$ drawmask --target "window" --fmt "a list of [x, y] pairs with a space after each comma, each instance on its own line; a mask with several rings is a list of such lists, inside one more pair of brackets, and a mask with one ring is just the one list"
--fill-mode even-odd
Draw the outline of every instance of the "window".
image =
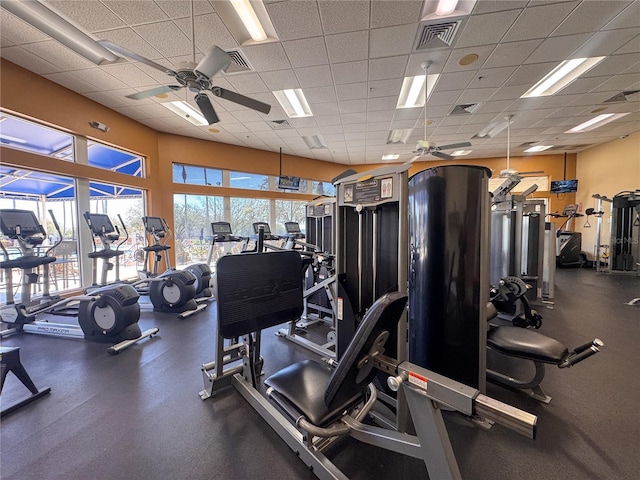
[[[270, 222], [270, 201], [265, 199], [241, 198], [230, 198], [230, 204], [231, 208], [230, 223], [233, 231], [235, 235], [244, 236], [249, 236], [254, 235], [253, 226], [254, 222]], [[270, 225], [272, 232], [275, 232], [274, 226]]]
[[304, 232], [306, 227], [306, 202], [297, 201], [275, 200], [276, 214], [276, 225], [274, 229], [277, 234], [286, 234], [285, 222], [298, 222], [302, 231]]
[[174, 163], [173, 166], [173, 182], [196, 185], [223, 186], [222, 174], [222, 170], [196, 166], [192, 166]]
[[224, 197], [196, 195], [174, 194], [174, 230], [176, 250], [176, 263], [179, 268], [196, 262], [206, 262], [211, 244], [212, 235], [211, 222], [224, 221]]
[[312, 194], [318, 195], [335, 196], [336, 192], [335, 193], [335, 188], [330, 182], [314, 181], [312, 183]]
[[269, 176], [267, 175], [254, 174], [242, 172], [233, 172], [229, 172], [229, 186], [233, 188], [238, 188], [258, 190], [270, 190], [269, 181]]
[[92, 141], [87, 141], [88, 155], [88, 165], [129, 175], [139, 177], [143, 177], [144, 165], [142, 157], [125, 151], [97, 143]]
[[[57, 258], [56, 262], [50, 265], [48, 278], [43, 277], [43, 268], [32, 292], [33, 297], [43, 292], [43, 282], [47, 282], [51, 292], [81, 287], [77, 250], [77, 234], [75, 194], [75, 181], [70, 178], [3, 166], [0, 170], [0, 208], [28, 210], [33, 212], [43, 226], [47, 234], [42, 244], [34, 249], [37, 255], [43, 255], [56, 244], [59, 244], [49, 253]], [[21, 255], [18, 242], [3, 236], [1, 240], [10, 257]], [[20, 286], [22, 275], [21, 270], [15, 268], [12, 272], [16, 296], [16, 300], [20, 301]], [[52, 213], [60, 229], [58, 234], [53, 222]], [[4, 251], [0, 257], [4, 259]], [[0, 290], [4, 289], [4, 284]]]
[[73, 162], [74, 160], [73, 143], [73, 137], [66, 133], [12, 116], [2, 112], [0, 115], [0, 143], [5, 146], [53, 157]]

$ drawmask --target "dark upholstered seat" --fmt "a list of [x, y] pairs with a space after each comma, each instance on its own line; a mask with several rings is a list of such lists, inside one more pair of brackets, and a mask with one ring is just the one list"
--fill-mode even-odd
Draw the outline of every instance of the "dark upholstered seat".
[[264, 383], [274, 389], [270, 397], [288, 411], [292, 411], [292, 407], [310, 422], [319, 427], [326, 427], [334, 421], [345, 411], [357, 404], [363, 398], [365, 390], [376, 374], [376, 369], [372, 367], [372, 358], [376, 353], [383, 354], [385, 342], [390, 338], [395, 338], [398, 323], [406, 306], [407, 297], [404, 293], [394, 292], [385, 295], [376, 301], [366, 314], [334, 372], [327, 364], [307, 360], [291, 365], [269, 377]]
[[487, 342], [490, 347], [502, 353], [512, 356], [517, 357], [554, 364], [558, 364], [562, 362], [568, 354], [568, 348], [564, 345], [556, 340], [529, 329], [509, 326], [500, 326], [489, 331], [487, 335]]

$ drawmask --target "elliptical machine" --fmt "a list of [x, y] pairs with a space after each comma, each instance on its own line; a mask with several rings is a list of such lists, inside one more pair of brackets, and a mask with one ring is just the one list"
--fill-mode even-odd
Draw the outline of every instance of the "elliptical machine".
[[[6, 259], [0, 266], [5, 271], [7, 303], [0, 308], [0, 320], [12, 326], [0, 333], [1, 338], [19, 332], [33, 333], [84, 339], [97, 342], [118, 343], [108, 349], [108, 353], [116, 354], [143, 339], [158, 333], [158, 327], [142, 332], [138, 324], [140, 309], [137, 303], [139, 296], [135, 289], [128, 285], [107, 286], [93, 290], [90, 294], [73, 296], [64, 299], [50, 295], [48, 281], [50, 264], [57, 260], [48, 254], [62, 241], [62, 233], [51, 210], [49, 212], [59, 237], [59, 241], [46, 250], [43, 255], [35, 255], [36, 248], [41, 246], [46, 236], [46, 232], [32, 211], [27, 210], [5, 209], [0, 211], [0, 229], [4, 235], [18, 243], [21, 256], [11, 259], [5, 246], [0, 244]], [[37, 315], [46, 313], [58, 316], [77, 316], [79, 325], [36, 320]], [[31, 294], [32, 285], [38, 282], [39, 274], [36, 270], [42, 266], [45, 278], [42, 298], [38, 301], [32, 301]], [[15, 302], [13, 291], [12, 270], [16, 268], [23, 270], [20, 303]]]
[[[157, 276], [149, 276], [128, 284], [140, 295], [148, 295], [155, 311], [178, 313], [181, 320], [206, 308], [204, 304], [198, 305], [194, 299], [196, 292], [195, 282], [196, 278], [192, 273], [184, 271], [167, 271]], [[128, 238], [128, 233], [119, 215], [120, 221], [125, 233], [125, 238], [121, 242], [119, 229], [114, 226], [108, 215], [85, 212], [84, 217], [93, 235], [94, 251], [87, 256], [92, 259], [93, 285], [106, 285], [109, 271], [115, 268], [115, 283], [120, 285], [119, 263], [116, 259], [124, 253], [119, 248]], [[97, 282], [98, 259], [102, 260], [100, 283]], [[95, 238], [100, 239], [104, 249], [98, 250], [96, 245]], [[116, 242], [115, 249], [110, 246]], [[114, 264], [109, 260], [116, 258]]]
[[[153, 252], [154, 256], [154, 260], [152, 272], [145, 270], [142, 272], [153, 277], [157, 276], [158, 267], [162, 257], [161, 252], [165, 252], [171, 248], [166, 242], [171, 235], [171, 230], [164, 218], [156, 217], [146, 216], [142, 218], [146, 233], [152, 237], [154, 243], [148, 242], [147, 246], [142, 248], [145, 253], [145, 268], [148, 267], [149, 255]], [[196, 302], [203, 302], [213, 298], [213, 294], [210, 287], [211, 281], [211, 270], [208, 264], [202, 263], [195, 263], [185, 267], [184, 270], [194, 275], [195, 279], [195, 298]], [[165, 271], [176, 272], [177, 270], [171, 267], [168, 257], [165, 253]], [[120, 222], [125, 229], [124, 224], [120, 217]]]

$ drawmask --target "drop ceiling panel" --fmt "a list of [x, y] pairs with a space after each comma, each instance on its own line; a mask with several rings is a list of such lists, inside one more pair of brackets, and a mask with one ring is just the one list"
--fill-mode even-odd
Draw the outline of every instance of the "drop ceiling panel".
[[235, 91], [245, 95], [269, 91], [269, 89], [265, 83], [257, 73], [246, 73], [248, 74], [236, 75], [227, 77], [227, 81], [234, 87]]
[[[159, 7], [166, 13], [169, 18], [182, 18], [190, 16], [190, 5], [183, 0], [155, 0]], [[196, 16], [212, 13], [214, 10], [210, 3], [205, 1], [194, 1], [194, 12]]]
[[504, 84], [509, 77], [514, 73], [517, 68], [515, 65], [510, 67], [494, 68], [483, 68], [475, 73], [468, 85], [469, 89], [485, 88], [494, 87], [499, 87]]
[[640, 19], [640, 2], [635, 1], [630, 3], [627, 7], [608, 23], [603, 28], [603, 30], [608, 30], [633, 27], [637, 27], [638, 23], [638, 19]]
[[283, 47], [281, 43], [268, 43], [259, 45], [247, 46], [242, 47], [241, 50], [245, 55], [251, 65], [256, 71], [263, 72], [278, 70], [291, 69], [291, 65]]
[[523, 10], [510, 10], [506, 11], [480, 15], [470, 17], [467, 22], [455, 45], [456, 49], [476, 45], [485, 45], [498, 43], [521, 12]]
[[[558, 3], [553, 3], [546, 5], [531, 7], [524, 11], [511, 26], [508, 32], [502, 40], [504, 42], [511, 42], [520, 40], [535, 39], [541, 39], [546, 37], [552, 33], [557, 27], [579, 3], [579, 1], [566, 1]], [[544, 19], [544, 21], [539, 20]]]
[[22, 44], [50, 40], [50, 37], [34, 27], [18, 18], [4, 9], [0, 9], [0, 23], [2, 27], [2, 36], [15, 44]]
[[[196, 46], [199, 51], [205, 53], [211, 46], [216, 45], [226, 50], [234, 48], [237, 48], [238, 44], [226, 27], [218, 15], [214, 13], [195, 17], [195, 32]], [[190, 41], [192, 39], [190, 19], [187, 18], [174, 21]], [[195, 2], [198, 3], [206, 3], [204, 2]]]
[[364, 82], [360, 83], [339, 85], [335, 87], [337, 97], [339, 101], [345, 100], [366, 99], [368, 95], [368, 84]]
[[330, 66], [328, 65], [319, 65], [321, 66], [306, 67], [297, 69], [297, 76], [301, 87], [313, 87], [333, 85], [333, 79]]
[[[131, 27], [101, 32], [97, 36], [98, 38], [108, 40], [126, 48], [142, 56], [152, 60], [156, 60], [162, 57], [162, 56], [158, 50], [154, 48], [135, 31]], [[183, 37], [182, 32], [179, 36]]]
[[168, 18], [167, 14], [154, 2], [149, 1], [139, 2], [134, 2], [123, 0], [103, 0], [104, 4], [119, 17], [125, 21], [129, 25], [135, 25], [145, 23], [158, 22]]
[[320, 12], [323, 30], [326, 35], [361, 30], [367, 30], [369, 26], [369, 14], [370, 2], [342, 1], [340, 2], [332, 1], [330, 2], [319, 2], [318, 5]]
[[477, 72], [475, 69], [470, 71], [466, 71], [451, 73], [447, 73], [441, 74], [435, 87], [435, 91], [440, 92], [454, 90], [461, 90], [465, 89], [472, 79], [476, 77]]
[[370, 31], [370, 44], [369, 57], [375, 58], [409, 54], [411, 52], [413, 39], [415, 38], [418, 28], [418, 24], [381, 28], [377, 28]]
[[401, 78], [393, 78], [395, 79], [373, 81], [369, 81], [368, 86], [369, 90], [368, 95], [369, 98], [384, 97], [395, 96], [397, 97], [400, 93], [402, 87], [403, 79]]
[[550, 36], [564, 35], [587, 32], [594, 32], [605, 26], [611, 20], [621, 12], [627, 5], [625, 2], [605, 0], [590, 0], [585, 2], [581, 2], [566, 18]]
[[[487, 45], [453, 49], [444, 67], [443, 71], [447, 73], [452, 73], [458, 71], [464, 71], [470, 68], [474, 68], [478, 69], [483, 67], [485, 63], [497, 45], [498, 44]], [[478, 56], [478, 60], [470, 65], [461, 65], [458, 63], [464, 56], [474, 54]], [[439, 73], [438, 69], [434, 67], [433, 72], [430, 67], [430, 73]]]
[[373, 59], [369, 61], [369, 80], [383, 80], [397, 78], [403, 78], [408, 60], [408, 56], [395, 56], [385, 58]]
[[313, 37], [323, 35], [317, 3], [308, 1], [296, 2], [295, 7], [288, 2], [266, 4], [268, 13], [280, 39], [284, 41]]
[[524, 63], [528, 64], [537, 63], [542, 63], [546, 61], [562, 61], [566, 59], [581, 45], [594, 35], [591, 33], [586, 33], [546, 38], [528, 58], [524, 59]]
[[422, 4], [422, 0], [408, 0], [399, 2], [394, 0], [386, 1], [377, 0], [371, 3], [371, 28], [375, 28], [399, 25], [407, 24], [413, 22], [418, 22], [420, 19]]
[[0, 51], [2, 57], [12, 62], [20, 65], [40, 75], [43, 75], [62, 71], [62, 69], [37, 55], [19, 46], [3, 47]]
[[586, 57], [603, 56], [608, 55], [612, 52], [620, 48], [637, 36], [640, 32], [640, 27], [619, 30], [598, 32], [593, 36], [583, 45], [576, 50], [572, 56], [574, 58]]
[[533, 40], [505, 43], [498, 45], [493, 51], [487, 61], [483, 64], [483, 68], [492, 68], [508, 66], [516, 66], [521, 64], [523, 59], [525, 59], [542, 43], [542, 38]]
[[45, 75], [45, 79], [46, 78], [63, 86], [67, 88], [75, 91], [82, 94], [85, 93], [100, 90], [93, 85], [68, 72], [62, 72], [60, 73], [56, 73]]
[[[117, 64], [105, 66], [102, 70], [108, 74], [116, 78], [128, 86], [134, 88], [147, 86], [151, 87], [157, 84], [157, 80], [146, 74], [135, 65], [131, 63], [120, 63], [122, 64]], [[162, 73], [160, 79], [164, 82], [169, 83], [172, 79], [168, 76]]]
[[[56, 9], [88, 31], [97, 31], [123, 27], [127, 24], [109, 8], [97, 1], [95, 5], [85, 2], [74, 0], [67, 0], [63, 1], [57, 0], [49, 0], [47, 3], [52, 5]], [[163, 19], [162, 15], [159, 19]]]
[[80, 79], [96, 87], [94, 90], [111, 90], [127, 88], [127, 85], [123, 82], [103, 71], [97, 68], [90, 68], [92, 69], [87, 69], [70, 72], [73, 75]]
[[398, 100], [396, 96], [392, 96], [388, 97], [378, 97], [380, 98], [372, 97], [368, 97], [368, 104], [367, 109], [369, 112], [373, 112], [383, 110], [389, 110], [395, 108]]
[[283, 42], [283, 46], [291, 64], [295, 68], [327, 64], [329, 62], [323, 37], [316, 37], [306, 39]]
[[331, 67], [335, 84], [337, 85], [349, 83], [366, 82], [368, 77], [368, 61], [364, 60], [362, 61], [332, 64]]
[[[291, 68], [286, 70], [272, 71], [261, 73], [260, 77], [269, 90], [274, 91], [274, 90], [295, 89], [301, 86], [295, 73]], [[234, 77], [229, 77], [232, 82]]]
[[192, 46], [191, 39], [181, 32], [175, 23], [171, 21], [167, 21], [146, 25], [138, 25], [134, 30], [144, 39], [155, 47], [162, 55], [166, 57], [182, 55], [187, 55], [191, 56]]
[[52, 63], [61, 69], [65, 71], [96, 67], [93, 63], [54, 40], [43, 42], [25, 44], [24, 48], [30, 52]]
[[325, 36], [329, 58], [332, 63], [352, 62], [353, 61], [366, 60], [369, 54], [368, 31], [364, 31], [352, 32]]

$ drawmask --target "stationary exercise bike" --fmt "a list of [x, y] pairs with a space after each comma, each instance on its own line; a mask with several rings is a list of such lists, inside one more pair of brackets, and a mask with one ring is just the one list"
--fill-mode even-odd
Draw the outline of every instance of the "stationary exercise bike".
[[[196, 279], [192, 273], [184, 271], [167, 271], [155, 277], [149, 276], [128, 284], [140, 295], [148, 295], [155, 311], [179, 313], [179, 318], [185, 318], [206, 308], [206, 305], [198, 305], [195, 300], [196, 289], [195, 285]], [[84, 217], [93, 235], [94, 251], [87, 255], [92, 259], [93, 285], [106, 285], [109, 271], [113, 269], [115, 263], [115, 284], [121, 284], [119, 273], [119, 264], [118, 257], [124, 254], [119, 247], [127, 240], [128, 234], [120, 218], [121, 224], [125, 232], [125, 238], [120, 241], [119, 229], [114, 226], [108, 215], [85, 212]], [[98, 265], [98, 260], [102, 260], [102, 270], [99, 284], [97, 279]], [[104, 247], [99, 251], [95, 241], [97, 237]], [[114, 257], [116, 262], [110, 262]], [[112, 249], [112, 244], [117, 245]]]
[[[117, 285], [97, 288], [89, 294], [73, 296], [63, 299], [49, 295], [48, 281], [50, 265], [57, 259], [49, 254], [62, 240], [62, 233], [52, 212], [49, 211], [60, 240], [41, 255], [35, 253], [36, 249], [41, 246], [46, 236], [46, 232], [32, 211], [25, 210], [5, 209], [0, 211], [0, 229], [5, 236], [18, 243], [21, 255], [16, 258], [11, 259], [6, 248], [0, 244], [6, 260], [0, 262], [0, 266], [5, 272], [7, 304], [0, 308], [0, 319], [12, 327], [0, 333], [2, 337], [19, 332], [33, 333], [83, 339], [100, 342], [120, 342], [108, 349], [109, 354], [115, 354], [147, 337], [151, 337], [159, 331], [156, 327], [142, 333], [137, 323], [140, 315], [140, 309], [137, 302], [140, 295], [130, 285]], [[36, 320], [37, 315], [50, 314], [57, 316], [77, 316], [79, 325]], [[12, 276], [12, 269], [22, 269], [22, 290], [20, 303], [16, 303], [14, 299]], [[36, 270], [42, 266], [45, 279], [43, 283], [43, 294], [39, 301], [32, 301], [31, 294], [32, 285], [38, 282], [39, 274]]]

